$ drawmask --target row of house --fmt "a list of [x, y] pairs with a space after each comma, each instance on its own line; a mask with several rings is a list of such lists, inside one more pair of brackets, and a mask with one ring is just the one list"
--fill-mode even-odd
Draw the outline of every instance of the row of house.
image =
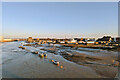
[[96, 39], [94, 38], [86, 38], [82, 39], [74, 38], [73, 42], [74, 40], [74, 43], [77, 42], [77, 44], [89, 44], [87, 45], [92, 44], [99, 45], [97, 44], [110, 45], [116, 45], [120, 44], [120, 37], [113, 38], [110, 36], [104, 36], [101, 38]]
[[33, 43], [31, 42], [36, 42], [41, 44], [48, 43], [55, 43], [68, 44], [77, 44], [86, 45], [90, 45], [95, 44], [96, 45], [100, 44], [111, 45], [115, 44], [114, 45], [116, 44], [120, 44], [120, 37], [114, 38], [113, 38], [110, 36], [104, 36], [101, 38], [96, 39], [94, 38], [81, 38], [67, 39], [57, 39], [53, 38], [55, 39], [45, 38], [38, 38], [34, 39], [31, 37], [30, 36], [27, 40], [27, 42]]

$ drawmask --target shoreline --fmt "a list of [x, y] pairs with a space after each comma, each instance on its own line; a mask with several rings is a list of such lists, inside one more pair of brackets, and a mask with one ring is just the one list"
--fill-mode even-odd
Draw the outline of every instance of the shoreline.
[[87, 48], [100, 49], [115, 49], [120, 48], [120, 46], [114, 46], [110, 48], [109, 46], [105, 48], [105, 45], [86, 45], [74, 44], [59, 44], [66, 47], [76, 47]]
[[[65, 70], [66, 73], [68, 73], [70, 69], [73, 68], [68, 65], [72, 65], [74, 68], [71, 70], [74, 70], [69, 72], [72, 74], [72, 73], [76, 74], [76, 75], [71, 76], [71, 77], [75, 76], [77, 77], [81, 74], [82, 76], [82, 72], [83, 70], [82, 67], [85, 68], [89, 68], [85, 72], [85, 74], [87, 74], [86, 72], [90, 72], [88, 74], [93, 74], [93, 76], [88, 75], [83, 75], [83, 76], [88, 77], [95, 77], [96, 74], [98, 76], [96, 77], [105, 78], [115, 78], [118, 72], [117, 71], [119, 65], [114, 63], [118, 63], [117, 54], [117, 52], [99, 49], [97, 50], [91, 49], [87, 49], [87, 50], [83, 48], [82, 49], [78, 49], [73, 47], [67, 47], [60, 45], [54, 45], [44, 44], [40, 45], [36, 44], [32, 45], [25, 45], [23, 46], [27, 48], [23, 50], [18, 48], [21, 44], [19, 43], [13, 43], [5, 47], [9, 48], [8, 47], [8, 46], [14, 51], [13, 48], [17, 49], [18, 50], [17, 52], [21, 54], [17, 54], [15, 49], [15, 53], [17, 57], [19, 57], [19, 60], [16, 58], [14, 60], [14, 56], [12, 61], [11, 59], [9, 64], [6, 64], [4, 61], [4, 71], [9, 70], [7, 71], [11, 71], [8, 66], [12, 66], [11, 63], [16, 65], [16, 66], [20, 68], [20, 64], [21, 65], [23, 65], [23, 68], [27, 69], [28, 65], [27, 65], [24, 67], [24, 64], [21, 64], [24, 62], [22, 62], [24, 59], [24, 61], [28, 62], [26, 63], [32, 66], [29, 66], [32, 72], [33, 69], [32, 68], [33, 66], [35, 70], [34, 75], [35, 73], [34, 78], [37, 74], [37, 76], [37, 77], [41, 77], [38, 74], [37, 72], [39, 72], [36, 70], [41, 70], [44, 69], [45, 74], [51, 74], [46, 69], [50, 70], [47, 68], [48, 67], [52, 68], [54, 71], [54, 67], [57, 72], [57, 66], [54, 65], [47, 62], [47, 59], [45, 59], [45, 63], [44, 64], [44, 60], [40, 58], [35, 54], [33, 54], [32, 55], [31, 50], [35, 50], [40, 52], [41, 53], [46, 52], [44, 53], [48, 54], [48, 59], [54, 59], [58, 61], [63, 64], [63, 68], [67, 68]], [[19, 75], [24, 76], [20, 71], [20, 73], [15, 71], [14, 73]], [[62, 74], [62, 72], [60, 72], [61, 76], [61, 78], [64, 72], [64, 70]], [[77, 65], [74, 65], [73, 65], [69, 62], [72, 62]], [[30, 73], [28, 74], [24, 74], [30, 77]], [[41, 73], [41, 74], [44, 78], [46, 76]], [[9, 75], [9, 73], [7, 74], [5, 71], [4, 75], [6, 74]], [[44, 65], [46, 66], [46, 68], [45, 68], [44, 68], [43, 64]], [[18, 63], [16, 62], [18, 61], [20, 61], [20, 63]], [[57, 76], [59, 77], [59, 73], [56, 73], [58, 74]], [[65, 76], [69, 76], [69, 74], [65, 74], [67, 75]], [[29, 72], [30, 71], [26, 71], [25, 73]], [[37, 69], [36, 67], [35, 63], [36, 65], [37, 63]], [[23, 60], [22, 60], [21, 59], [23, 56]], [[29, 58], [29, 60], [25, 59], [28, 58]], [[11, 67], [12, 70], [14, 70], [13, 68]], [[78, 71], [80, 68], [81, 71]], [[21, 57], [20, 57], [17, 55], [20, 55]], [[68, 61], [64, 61], [64, 59], [66, 60]], [[78, 73], [73, 73], [75, 72], [76, 72], [77, 71], [77, 72]], [[78, 67], [76, 68], [77, 67], [75, 66], [80, 66]], [[48, 64], [50, 66], [47, 66]], [[4, 52], [7, 50], [3, 51]], [[10, 51], [7, 53], [8, 54]], [[9, 62], [8, 60], [7, 63]], [[16, 63], [17, 63], [18, 64], [14, 64]], [[38, 67], [41, 66], [43, 67]], [[20, 49], [20, 53], [19, 51]], [[54, 76], [55, 74], [54, 75], [51, 76]], [[65, 77], [64, 75], [63, 77]], [[82, 77], [81, 75], [80, 77]], [[5, 54], [4, 55], [5, 57]], [[114, 62], [113, 61], [114, 59]]]

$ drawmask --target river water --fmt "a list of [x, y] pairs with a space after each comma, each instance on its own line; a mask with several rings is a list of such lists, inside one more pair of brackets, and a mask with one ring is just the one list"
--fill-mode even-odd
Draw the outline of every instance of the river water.
[[[39, 49], [43, 47], [37, 47], [37, 48], [30, 46], [26, 46], [26, 50], [18, 48], [21, 44], [21, 42], [5, 42], [7, 43], [2, 43], [2, 45], [0, 43], [0, 49], [2, 47], [2, 54], [0, 53], [1, 58], [2, 56], [2, 63], [0, 63], [0, 67], [2, 64], [2, 77], [5, 78], [99, 78], [103, 77], [96, 73], [96, 71], [89, 67], [82, 65], [80, 65], [65, 59], [61, 56], [60, 55], [56, 55], [52, 53], [41, 50]], [[109, 51], [97, 49], [80, 48], [77, 50], [72, 50], [68, 48], [65, 49], [68, 50], [75, 51], [77, 52], [88, 55], [93, 56], [107, 56]], [[33, 54], [30, 52], [34, 50], [36, 50], [40, 52], [45, 52], [49, 55], [48, 56], [47, 58], [39, 58], [37, 54]], [[59, 61], [60, 63], [60, 66], [55, 65], [50, 61], [51, 59]], [[108, 54], [112, 56], [112, 55], [117, 56], [117, 52], [111, 52]], [[64, 68], [60, 68], [61, 65]], [[101, 55], [103, 52], [104, 54], [105, 55]], [[45, 45], [44, 47], [46, 47]], [[98, 53], [102, 53], [100, 54]]]

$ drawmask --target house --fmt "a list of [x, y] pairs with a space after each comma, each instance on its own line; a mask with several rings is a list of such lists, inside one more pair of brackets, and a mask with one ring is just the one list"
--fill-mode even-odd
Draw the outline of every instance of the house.
[[0, 42], [3, 42], [4, 39], [3, 36], [0, 36]]
[[87, 45], [94, 45], [95, 43], [95, 41], [87, 41], [87, 43], [86, 41]]
[[87, 38], [87, 41], [95, 41], [95, 38]]
[[50, 44], [50, 43], [54, 42], [51, 40], [47, 40], [46, 42]]
[[78, 44], [85, 45], [87, 43], [84, 41], [78, 41]]
[[76, 42], [83, 41], [84, 41], [85, 43], [86, 39], [87, 38], [75, 38], [73, 39], [78, 41]]
[[64, 41], [60, 41], [61, 44], [64, 44], [66, 42]]
[[33, 40], [33, 42], [39, 42], [39, 38], [36, 38], [31, 40]]
[[115, 37], [117, 38], [112, 38], [112, 42], [109, 44], [115, 46], [119, 46], [120, 44], [120, 37]]
[[111, 36], [104, 36], [103, 38], [99, 38], [95, 41], [98, 42], [100, 44], [107, 44], [113, 41]]
[[6, 39], [2, 36], [0, 36], [0, 42], [10, 42], [14, 40], [12, 39]]
[[116, 39], [116, 43], [120, 44], [120, 37], [117, 37]]
[[27, 41], [28, 43], [32, 43], [33, 41], [32, 37], [28, 37]]
[[3, 42], [9, 42], [13, 41], [13, 39], [3, 39]]
[[77, 40], [73, 39], [71, 41], [72, 44], [77, 44]]

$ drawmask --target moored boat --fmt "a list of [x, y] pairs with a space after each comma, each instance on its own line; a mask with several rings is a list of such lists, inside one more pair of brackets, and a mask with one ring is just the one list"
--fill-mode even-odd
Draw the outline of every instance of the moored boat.
[[27, 49], [24, 47], [22, 47], [22, 49]]
[[24, 46], [19, 46], [19, 48], [22, 48]]
[[38, 57], [44, 57], [44, 54], [42, 53], [38, 55], [40, 56]]
[[36, 51], [31, 52], [34, 54], [38, 54], [40, 52]]
[[59, 66], [60, 63], [57, 61], [51, 60], [53, 63], [54, 64]]
[[47, 58], [47, 54], [45, 53], [43, 53], [45, 58], [46, 56]]
[[19, 48], [23, 49], [27, 49], [25, 47], [21, 46], [19, 46]]

